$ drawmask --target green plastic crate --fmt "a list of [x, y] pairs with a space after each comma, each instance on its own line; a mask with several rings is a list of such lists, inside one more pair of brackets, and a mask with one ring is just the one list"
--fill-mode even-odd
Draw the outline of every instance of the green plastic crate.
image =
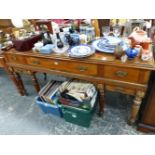
[[98, 101], [98, 97], [97, 97], [98, 95], [96, 94], [95, 98], [94, 102], [95, 101], [94, 107], [90, 110], [87, 110], [83, 109], [70, 106], [64, 105], [62, 103], [61, 107], [64, 119], [68, 122], [79, 125], [85, 127], [89, 127], [93, 116], [93, 114], [95, 110], [96, 105]]

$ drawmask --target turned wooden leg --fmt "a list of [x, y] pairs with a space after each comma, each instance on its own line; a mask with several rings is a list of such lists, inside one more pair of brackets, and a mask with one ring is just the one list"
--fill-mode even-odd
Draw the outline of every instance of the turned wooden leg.
[[9, 68], [11, 69], [6, 69], [5, 67], [5, 70], [8, 74], [11, 79], [15, 85], [17, 89], [21, 96], [24, 96], [25, 94], [23, 90], [23, 86], [22, 88], [21, 84], [14, 74], [13, 69]]
[[104, 111], [104, 84], [97, 84], [97, 86], [99, 94], [99, 114], [98, 112], [99, 116], [102, 116]]
[[133, 105], [131, 110], [131, 114], [129, 119], [129, 123], [130, 125], [135, 123], [137, 118], [138, 113], [142, 102], [142, 98], [144, 97], [145, 93], [142, 91], [137, 91], [136, 94]]
[[12, 81], [15, 85], [17, 89], [21, 96], [24, 96], [25, 95], [22, 89], [22, 87], [19, 82], [18, 79], [17, 80], [14, 74], [14, 71], [12, 67], [8, 67], [6, 64], [5, 58], [1, 58], [1, 62], [3, 67], [4, 67], [4, 69], [7, 73]]
[[35, 75], [35, 73], [31, 72], [29, 72], [31, 76], [32, 80], [32, 83], [37, 92], [41, 91], [40, 90], [40, 87], [37, 79]]
[[14, 72], [15, 75], [17, 80], [18, 80], [18, 82], [20, 85], [20, 89], [23, 91], [24, 95], [27, 95], [27, 93], [22, 80], [20, 74], [18, 72]]

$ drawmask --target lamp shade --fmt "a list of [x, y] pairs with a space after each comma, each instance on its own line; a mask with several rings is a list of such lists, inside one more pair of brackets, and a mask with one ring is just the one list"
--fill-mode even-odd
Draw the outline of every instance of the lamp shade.
[[23, 27], [23, 20], [21, 19], [11, 19], [12, 23], [15, 27], [19, 28]]

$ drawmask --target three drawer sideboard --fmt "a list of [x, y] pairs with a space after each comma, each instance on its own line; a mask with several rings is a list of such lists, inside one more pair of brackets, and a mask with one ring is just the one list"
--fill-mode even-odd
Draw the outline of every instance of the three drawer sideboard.
[[[84, 80], [89, 81], [95, 84], [99, 92], [99, 115], [102, 115], [104, 110], [104, 98], [105, 90], [115, 91], [135, 96], [132, 107], [131, 114], [129, 119], [129, 123], [135, 123], [136, 119], [142, 100], [146, 92], [150, 73], [153, 70], [155, 70], [154, 59], [146, 62], [141, 60], [138, 56], [132, 60], [127, 60], [124, 64], [119, 60], [115, 59], [113, 55], [109, 54], [96, 52], [95, 54], [89, 57], [80, 59], [70, 58], [67, 53], [59, 55], [51, 53], [53, 54], [48, 55], [37, 53], [33, 53], [32, 51], [20, 52], [16, 51], [14, 48], [4, 53], [4, 61], [5, 69], [14, 83], [17, 89], [21, 95], [25, 95], [26, 91], [20, 76], [20, 73], [25, 72], [30, 73], [28, 74], [34, 75], [31, 73], [38, 72], [52, 74], [63, 76], [71, 78], [75, 78]], [[33, 83], [37, 91], [39, 91], [38, 81], [34, 78]]]

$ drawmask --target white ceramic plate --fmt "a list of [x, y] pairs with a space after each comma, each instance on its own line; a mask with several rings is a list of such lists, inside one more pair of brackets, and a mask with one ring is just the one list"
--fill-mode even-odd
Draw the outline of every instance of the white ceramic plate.
[[69, 56], [79, 58], [86, 57], [91, 55], [95, 53], [95, 49], [92, 47], [88, 45], [86, 45], [80, 44], [82, 45], [78, 45], [73, 47], [69, 50]]

